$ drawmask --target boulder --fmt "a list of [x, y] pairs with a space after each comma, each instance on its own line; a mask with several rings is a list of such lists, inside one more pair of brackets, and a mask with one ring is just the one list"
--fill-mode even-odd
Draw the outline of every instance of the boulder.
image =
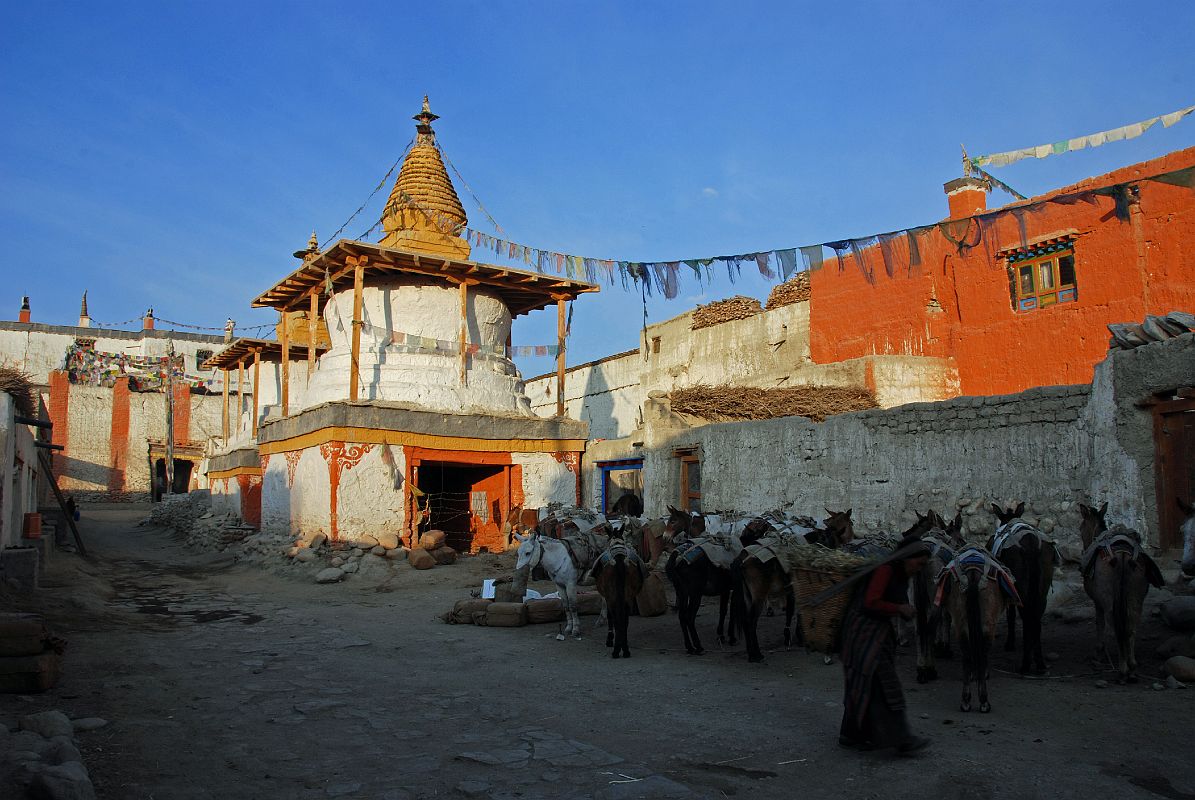
[[378, 545], [388, 550], [392, 550], [398, 548], [400, 545], [400, 540], [398, 535], [394, 533], [379, 533], [376, 538], [377, 538]]
[[77, 732], [83, 732], [97, 730], [105, 727], [110, 723], [106, 720], [98, 717], [88, 717], [86, 718], [80, 718], [72, 720], [73, 729]]
[[325, 544], [328, 539], [327, 535], [323, 533], [317, 533], [312, 538], [307, 547], [312, 550], [316, 550]]
[[457, 551], [450, 547], [444, 546], [432, 550], [431, 553], [437, 564], [444, 565], [454, 564], [457, 559]]
[[60, 711], [52, 710], [24, 716], [19, 721], [19, 729], [36, 733], [47, 739], [57, 736], [65, 736], [70, 737], [74, 731], [73, 725], [68, 717]]
[[436, 559], [426, 550], [422, 548], [416, 548], [409, 551], [408, 556], [408, 561], [413, 568], [420, 570], [430, 569], [436, 565]]
[[315, 557], [315, 554], [313, 550], [309, 548], [300, 548], [295, 554], [294, 559], [302, 563], [309, 563], [313, 561]]
[[371, 535], [366, 534], [358, 538], [357, 547], [363, 550], [371, 549], [379, 544], [378, 539]]
[[47, 798], [51, 800], [95, 800], [96, 794], [85, 767], [79, 761], [71, 761], [59, 765], [46, 767], [38, 770], [33, 776], [28, 788], [29, 796], [37, 798]]
[[437, 549], [445, 545], [446, 537], [445, 533], [440, 530], [431, 530], [424, 533], [420, 536], [419, 543], [420, 548], [430, 551]]
[[82, 756], [70, 738], [66, 736], [56, 736], [51, 741], [51, 746], [43, 758], [48, 762], [56, 765], [72, 761], [83, 762]]
[[370, 552], [372, 555], [384, 557], [387, 551], [388, 550], [380, 545], [378, 545], [371, 548]]
[[395, 548], [386, 550], [385, 554], [386, 558], [398, 561], [405, 560], [407, 556], [407, 551], [399, 546]]
[[1186, 632], [1195, 632], [1195, 596], [1182, 596], [1172, 598], [1161, 605], [1161, 615], [1166, 624], [1175, 630]]
[[1172, 656], [1164, 663], [1164, 671], [1182, 683], [1195, 683], [1195, 658], [1183, 656]]
[[330, 567], [322, 570], [315, 576], [315, 582], [319, 584], [327, 584], [341, 581], [345, 577], [345, 572], [342, 568], [334, 567]]
[[1195, 658], [1195, 637], [1187, 634], [1178, 634], [1171, 637], [1156, 648], [1155, 655], [1159, 658], [1165, 660], [1175, 656], [1183, 656]]
[[333, 557], [329, 562], [331, 567], [341, 567], [345, 562], [344, 558], [337, 557]]
[[340, 569], [345, 575], [355, 573], [359, 570], [360, 562], [356, 560], [351, 560], [344, 564]]

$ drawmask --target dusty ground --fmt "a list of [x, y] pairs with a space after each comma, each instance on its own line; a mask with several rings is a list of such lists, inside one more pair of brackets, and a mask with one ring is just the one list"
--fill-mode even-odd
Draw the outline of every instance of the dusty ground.
[[[0, 718], [58, 707], [72, 716], [102, 716], [113, 725], [77, 737], [101, 799], [488, 797], [492, 798], [683, 797], [1029, 798], [1042, 797], [1195, 798], [1192, 728], [1195, 689], [1157, 691], [1144, 684], [1096, 689], [1090, 663], [1091, 623], [1047, 625], [1047, 648], [1060, 654], [1052, 680], [1024, 681], [999, 672], [992, 682], [992, 715], [958, 712], [958, 663], [944, 664], [945, 679], [927, 688], [915, 685], [911, 655], [902, 655], [912, 720], [934, 742], [928, 754], [912, 760], [846, 752], [836, 745], [842, 670], [802, 651], [775, 650], [764, 665], [748, 665], [741, 648], [686, 657], [673, 615], [631, 621], [631, 661], [608, 659], [602, 631], [588, 631], [582, 641], [555, 642], [547, 625], [505, 629], [445, 625], [435, 617], [498, 570], [498, 557], [484, 556], [421, 573], [404, 566], [386, 591], [355, 584], [320, 586], [268, 575], [220, 556], [191, 552], [163, 532], [136, 526], [146, 507], [92, 508], [83, 521], [92, 559], [59, 554], [47, 587], [35, 601], [69, 642], [66, 675], [55, 691], [39, 696], [0, 696]], [[1151, 651], [1165, 633], [1153, 618], [1141, 643], [1143, 673], [1157, 674]], [[763, 620], [764, 644], [779, 642], [779, 619]], [[703, 632], [713, 627], [714, 607], [700, 617]], [[996, 667], [1010, 669], [1013, 659], [1000, 651]]]

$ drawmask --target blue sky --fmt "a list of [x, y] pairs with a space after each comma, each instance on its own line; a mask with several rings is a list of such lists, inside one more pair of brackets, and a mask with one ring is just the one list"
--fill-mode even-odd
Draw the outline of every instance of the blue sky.
[[[153, 306], [160, 318], [220, 328], [229, 315], [245, 326], [271, 322], [271, 312], [248, 309], [251, 298], [290, 271], [312, 228], [325, 239], [361, 204], [411, 138], [421, 97], [429, 93], [441, 146], [512, 240], [537, 247], [618, 260], [663, 261], [797, 246], [933, 222], [946, 215], [941, 183], [960, 175], [960, 142], [974, 154], [1018, 148], [1120, 126], [1195, 103], [1195, 3], [737, 3], [687, 3], [449, 2], [422, 9], [391, 3], [9, 3], [0, 35], [0, 234], [5, 282], [0, 317], [14, 319], [22, 294], [31, 294], [35, 321], [73, 323], [85, 287], [96, 321], [123, 322]], [[1167, 130], [1157, 126], [1140, 139], [1000, 169], [997, 176], [1028, 195], [1195, 144], [1195, 116]], [[635, 347], [643, 313], [640, 298], [616, 285], [576, 303], [570, 365]], [[710, 286], [683, 283], [678, 299], [648, 303], [652, 322], [737, 292], [766, 298], [768, 284], [745, 274], [734, 286], [721, 274]], [[554, 314], [540, 311], [515, 323], [515, 344], [550, 343], [556, 334]], [[345, 232], [357, 236], [375, 221], [385, 192]], [[493, 232], [458, 181], [473, 227]], [[552, 370], [550, 359], [521, 361], [526, 376]]]

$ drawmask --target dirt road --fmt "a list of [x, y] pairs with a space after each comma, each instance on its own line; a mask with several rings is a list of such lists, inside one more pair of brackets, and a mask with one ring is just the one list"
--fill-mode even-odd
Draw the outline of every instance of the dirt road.
[[[195, 553], [162, 531], [136, 526], [146, 507], [112, 506], [91, 509], [84, 519], [91, 560], [59, 553], [45, 589], [32, 601], [70, 641], [65, 677], [54, 691], [40, 696], [0, 696], [0, 715], [11, 724], [18, 715], [57, 707], [73, 717], [101, 716], [113, 724], [77, 737], [100, 797], [124, 800], [199, 800], [209, 798], [620, 798], [825, 797], [880, 798], [1195, 798], [1192, 728], [1195, 689], [1156, 691], [1143, 684], [1096, 689], [1090, 663], [1091, 623], [1047, 624], [1046, 647], [1060, 654], [1051, 680], [1026, 681], [998, 672], [991, 683], [993, 714], [961, 714], [957, 662], [944, 664], [945, 679], [925, 688], [912, 681], [912, 655], [902, 654], [912, 721], [934, 741], [926, 756], [904, 759], [842, 751], [835, 742], [840, 715], [841, 669], [801, 650], [774, 650], [763, 665], [748, 664], [741, 647], [686, 657], [673, 615], [630, 621], [631, 660], [610, 660], [602, 631], [587, 631], [583, 641], [556, 642], [554, 625], [507, 629], [445, 625], [436, 616], [510, 561], [487, 555], [421, 573], [404, 566], [383, 592], [363, 583], [322, 586], [269, 575], [220, 555]], [[1164, 632], [1152, 618], [1141, 643], [1143, 673], [1157, 674], [1152, 652]], [[780, 619], [764, 619], [764, 645], [779, 643]], [[703, 632], [712, 629], [716, 606], [698, 618]], [[1009, 670], [1014, 658], [1000, 651], [995, 666]]]

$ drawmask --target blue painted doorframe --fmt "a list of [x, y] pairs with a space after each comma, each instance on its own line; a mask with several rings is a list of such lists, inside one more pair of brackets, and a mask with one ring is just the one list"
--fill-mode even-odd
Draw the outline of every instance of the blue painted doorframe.
[[608, 478], [610, 472], [628, 470], [642, 470], [643, 464], [642, 458], [597, 462], [596, 466], [598, 470], [601, 489], [601, 513], [605, 513], [607, 508]]

